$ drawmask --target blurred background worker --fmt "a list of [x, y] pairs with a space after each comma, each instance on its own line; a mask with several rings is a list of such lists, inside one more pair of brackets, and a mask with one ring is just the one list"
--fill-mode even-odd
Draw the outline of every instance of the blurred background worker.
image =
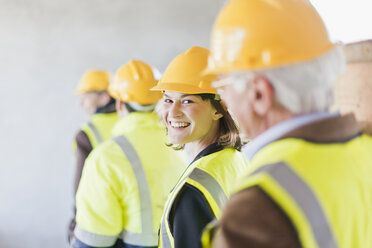
[[160, 237], [160, 247], [167, 248], [175, 247], [179, 248], [186, 247], [198, 248], [202, 246], [200, 242], [202, 231], [210, 221], [221, 216], [221, 212], [229, 196], [235, 181], [244, 170], [247, 164], [243, 154], [239, 152], [241, 148], [241, 142], [238, 129], [231, 116], [226, 109], [215, 89], [210, 85], [215, 76], [202, 76], [201, 73], [207, 65], [209, 50], [201, 47], [193, 47], [179, 55], [170, 63], [158, 85], [152, 89], [164, 91], [163, 100], [160, 105], [159, 111], [166, 126], [170, 142], [175, 145], [176, 150], [186, 146], [192, 161], [175, 187], [167, 201], [161, 222]]
[[[333, 103], [333, 87], [336, 79], [344, 68], [344, 60], [341, 48], [330, 42], [325, 26], [315, 10], [307, 0], [277, 0], [267, 1], [245, 0], [231, 0], [223, 9], [216, 21], [212, 35], [209, 72], [220, 73], [225, 77], [214, 85], [222, 91], [221, 95], [230, 110], [236, 117], [243, 132], [253, 139], [243, 151], [250, 161], [249, 171], [240, 181], [235, 193], [225, 207], [214, 242], [215, 247], [308, 247], [327, 248], [372, 247], [372, 203], [371, 199], [372, 191], [372, 137], [361, 133], [353, 114], [342, 116], [327, 111]], [[207, 234], [204, 241], [208, 242]]]
[[372, 134], [372, 57], [372, 40], [366, 40], [354, 43], [350, 43], [344, 46], [344, 50], [347, 62], [347, 67], [346, 72], [337, 81], [335, 89], [335, 97], [336, 105], [343, 114], [351, 112], [355, 114], [357, 120], [365, 133]]
[[117, 70], [115, 79], [109, 89], [110, 94], [116, 99], [116, 108], [120, 118], [113, 131], [116, 136], [97, 147], [88, 158], [86, 162], [76, 198], [77, 214], [76, 218], [77, 224], [74, 231], [75, 239], [72, 243], [72, 248], [101, 247], [156, 247], [158, 243], [158, 228], [165, 201], [168, 194], [185, 168], [185, 158], [182, 152], [177, 152], [167, 146], [165, 127], [159, 122], [159, 118], [153, 111], [157, 102], [161, 97], [161, 93], [149, 91], [157, 82], [152, 69], [149, 65], [140, 61], [132, 60]]
[[[85, 160], [92, 150], [94, 148], [99, 144], [112, 137], [112, 128], [118, 120], [118, 116], [115, 109], [115, 100], [109, 95], [107, 91], [110, 81], [110, 74], [104, 71], [90, 70], [84, 74], [76, 90], [76, 94], [78, 94], [80, 98], [80, 105], [89, 120], [89, 122], [83, 125], [81, 129], [77, 134], [75, 139], [74, 146], [76, 150], [76, 168], [74, 186], [74, 195], [76, 193], [80, 180]], [[75, 218], [73, 218], [70, 223], [68, 232], [69, 240], [72, 238], [75, 225]]]

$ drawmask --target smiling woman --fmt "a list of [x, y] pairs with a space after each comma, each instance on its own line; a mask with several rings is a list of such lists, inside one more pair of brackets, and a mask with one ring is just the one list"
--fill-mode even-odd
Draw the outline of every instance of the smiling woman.
[[175, 149], [181, 149], [186, 146], [192, 161], [169, 196], [162, 219], [160, 234], [160, 247], [201, 247], [200, 239], [202, 231], [209, 222], [216, 218], [220, 217], [221, 211], [237, 178], [246, 166], [246, 161], [240, 152], [241, 144], [237, 127], [216, 91], [211, 85], [216, 76], [203, 76], [202, 72], [207, 64], [208, 50], [200, 47], [194, 47], [174, 58], [168, 67], [158, 85], [151, 90], [164, 91], [163, 99], [160, 104], [159, 113], [167, 128], [169, 139]]
[[[222, 116], [211, 104], [210, 100], [203, 100], [200, 95], [183, 94], [183, 93], [169, 91], [165, 91], [163, 98], [163, 105], [162, 118], [166, 124], [170, 141], [175, 144], [182, 144], [191, 143], [194, 150], [199, 151], [212, 143], [217, 142], [218, 137], [217, 132], [219, 120]], [[193, 158], [197, 154], [191, 154]]]
[[240, 151], [241, 147], [241, 142], [238, 129], [231, 116], [217, 94], [184, 94], [179, 92], [169, 91], [165, 91], [163, 97], [163, 102], [161, 105], [161, 114], [162, 118], [166, 124], [171, 145], [176, 144], [173, 149], [183, 149], [186, 143], [191, 143], [187, 146], [194, 148], [190, 153], [193, 158], [197, 155], [193, 151], [198, 152], [210, 144], [217, 142], [224, 147], [231, 147]]

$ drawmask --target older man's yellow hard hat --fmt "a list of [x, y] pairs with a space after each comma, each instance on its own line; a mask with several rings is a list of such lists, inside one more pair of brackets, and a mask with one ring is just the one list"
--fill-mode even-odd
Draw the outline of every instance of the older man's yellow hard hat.
[[257, 70], [286, 65], [310, 60], [332, 49], [335, 45], [330, 40], [325, 26], [322, 20], [314, 8], [308, 0], [230, 0], [220, 13], [216, 21], [212, 32], [211, 43], [211, 54], [209, 59], [208, 68], [205, 73], [225, 73], [233, 71]]

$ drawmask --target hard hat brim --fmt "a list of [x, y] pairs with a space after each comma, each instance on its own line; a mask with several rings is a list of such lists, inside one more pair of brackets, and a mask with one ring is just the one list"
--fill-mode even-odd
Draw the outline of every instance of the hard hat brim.
[[237, 73], [247, 71], [257, 71], [269, 69], [273, 68], [289, 66], [293, 65], [307, 62], [317, 58], [325, 54], [342, 45], [343, 44], [337, 43], [331, 43], [326, 47], [317, 53], [313, 54], [308, 54], [308, 56], [300, 58], [292, 58], [285, 62], [281, 61], [273, 61], [269, 64], [265, 65], [261, 63], [254, 64], [238, 62], [226, 64], [226, 63], [220, 66], [213, 66], [213, 68], [209, 65], [200, 73], [204, 76], [213, 75], [213, 74], [218, 75], [222, 75], [232, 73]]
[[207, 88], [209, 89], [204, 88], [200, 88], [189, 84], [176, 83], [170, 82], [166, 82], [168, 83], [160, 83], [156, 86], [150, 89], [150, 90], [155, 91], [170, 91], [182, 93], [191, 94], [217, 94], [217, 91], [213, 88]]

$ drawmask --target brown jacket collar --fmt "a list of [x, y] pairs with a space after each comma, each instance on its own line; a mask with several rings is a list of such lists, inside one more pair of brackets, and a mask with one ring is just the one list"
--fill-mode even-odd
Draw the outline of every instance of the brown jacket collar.
[[346, 114], [348, 115], [334, 117], [325, 119], [302, 126], [289, 132], [281, 137], [280, 139], [289, 138], [295, 138], [304, 139], [313, 142], [325, 143], [340, 142], [344, 142], [349, 140], [361, 134], [361, 130], [357, 123], [353, 114]]

